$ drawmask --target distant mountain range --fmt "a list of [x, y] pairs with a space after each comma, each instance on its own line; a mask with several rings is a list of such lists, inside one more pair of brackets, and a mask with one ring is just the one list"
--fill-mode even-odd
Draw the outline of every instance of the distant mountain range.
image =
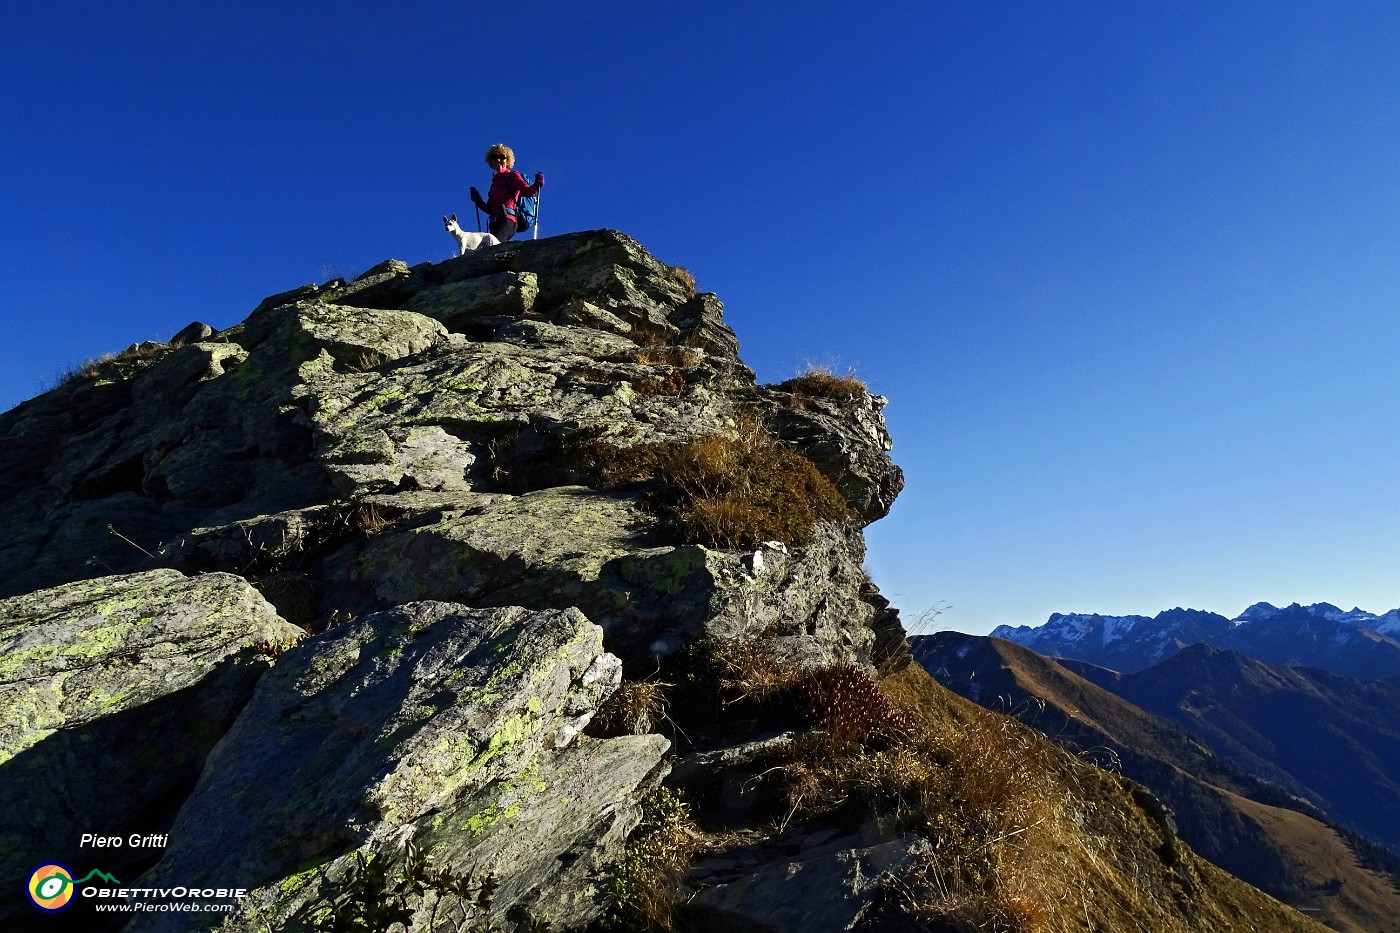
[[1208, 611], [1175, 608], [1151, 617], [1141, 615], [1053, 614], [1043, 626], [999, 626], [990, 635], [1020, 644], [1046, 656], [1077, 659], [1124, 673], [1138, 672], [1159, 663], [1193, 645], [1203, 644], [1219, 650], [1235, 651], [1270, 664], [1293, 667], [1315, 667], [1344, 676], [1367, 680], [1400, 676], [1400, 608], [1378, 615], [1358, 609], [1344, 610], [1324, 602], [1305, 607], [1295, 603], [1282, 609], [1261, 601], [1233, 619]]
[[1316, 669], [1271, 665], [1236, 653], [1198, 644], [1147, 670], [1125, 675], [1070, 660], [1065, 666], [1114, 694], [1191, 732], [1223, 757], [1255, 777], [1301, 799], [1400, 853], [1400, 680], [1362, 681]]
[[[943, 632], [911, 639], [916, 660], [942, 684], [984, 706], [1018, 717], [1074, 753], [1141, 783], [1173, 813], [1182, 839], [1219, 866], [1342, 931], [1400, 932], [1400, 860], [1393, 854], [1400, 850], [1400, 681], [1365, 682], [1320, 671], [1269, 665], [1234, 652], [1195, 645], [1142, 672], [1124, 674], [1080, 661], [1055, 660], [1000, 639]], [[1078, 616], [1096, 636], [1107, 629], [1122, 637], [1137, 626]], [[1361, 835], [1388, 846], [1389, 853]]]

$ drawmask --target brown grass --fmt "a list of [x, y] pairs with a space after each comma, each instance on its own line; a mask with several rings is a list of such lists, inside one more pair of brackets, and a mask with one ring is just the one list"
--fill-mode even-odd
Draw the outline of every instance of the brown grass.
[[679, 266], [671, 266], [670, 271], [672, 275], [682, 286], [686, 290], [687, 294], [693, 297], [697, 290], [696, 281], [692, 273], [686, 268]]
[[794, 671], [756, 642], [724, 642], [708, 653], [723, 672], [721, 688], [744, 699], [797, 710], [812, 729], [771, 760], [764, 779], [787, 801], [779, 825], [832, 819], [843, 825], [883, 826], [889, 833], [921, 835], [932, 843], [930, 854], [886, 892], [892, 909], [907, 919], [940, 930], [1047, 933], [1056, 929], [1048, 920], [1053, 907], [1078, 894], [1058, 862], [1065, 840], [1080, 834], [1071, 817], [1072, 782], [1067, 780], [1063, 753], [1014, 720], [978, 711], [970, 718], [930, 709], [922, 694], [883, 687], [851, 664], [835, 664], [803, 672]]
[[792, 690], [802, 677], [801, 672], [784, 663], [757, 641], [746, 640], [709, 640], [698, 646], [698, 652], [704, 655], [703, 663], [717, 671], [716, 685], [727, 701], [769, 701]]
[[657, 396], [679, 396], [686, 385], [685, 377], [681, 369], [672, 367], [665, 377], [639, 377], [631, 381], [632, 388], [639, 394]]
[[672, 930], [676, 928], [675, 915], [684, 876], [698, 853], [707, 847], [706, 835], [695, 823], [686, 804], [676, 791], [662, 787], [642, 803], [642, 822], [629, 840], [623, 862], [613, 879], [614, 914], [602, 924], [604, 928], [624, 930]]
[[840, 376], [821, 366], [811, 364], [806, 371], [793, 378], [778, 384], [774, 388], [803, 397], [841, 400], [864, 397], [869, 392], [866, 384], [852, 374]]
[[350, 519], [352, 526], [366, 537], [373, 537], [393, 527], [393, 523], [384, 517], [376, 504], [370, 503], [358, 503], [351, 512]]
[[690, 368], [698, 364], [701, 358], [701, 352], [691, 347], [677, 346], [658, 346], [656, 347], [640, 347], [632, 356], [633, 361], [645, 365], [664, 365], [682, 368]]
[[[945, 690], [915, 664], [874, 683], [848, 664], [801, 672], [756, 641], [728, 641], [710, 638], [689, 645], [685, 667], [671, 679], [695, 692], [676, 703], [708, 718], [734, 704], [731, 722], [752, 734], [775, 728], [808, 730], [794, 741], [773, 745], [747, 780], [762, 802], [746, 825], [735, 826], [728, 812], [697, 809], [699, 823], [715, 831], [703, 836], [693, 822], [670, 821], [671, 829], [630, 855], [618, 891], [629, 891], [645, 913], [634, 912], [620, 929], [672, 929], [691, 917], [676, 904], [687, 860], [702, 850], [732, 852], [738, 857], [783, 839], [788, 827], [862, 829], [871, 840], [918, 836], [928, 843], [911, 868], [881, 881], [880, 892], [856, 929], [868, 933], [889, 929], [971, 933], [1124, 933], [1148, 929], [1169, 933], [1324, 930], [1199, 860], [1141, 801], [1141, 788], [1077, 760], [1009, 716], [985, 710]], [[649, 825], [667, 825], [667, 820], [648, 817]], [[702, 792], [695, 807], [709, 807]]]
[[753, 417], [740, 417], [734, 434], [712, 434], [681, 442], [652, 442], [623, 447], [601, 442], [583, 445], [579, 451], [585, 467], [593, 471], [605, 487], [647, 482], [653, 487], [652, 503], [680, 540], [724, 548], [742, 548], [773, 540], [799, 545], [808, 542], [820, 522], [846, 519], [851, 509], [834, 485], [805, 456], [775, 440]]
[[645, 349], [657, 349], [670, 347], [675, 345], [679, 332], [653, 324], [640, 323], [633, 326], [625, 336], [638, 346]]
[[655, 731], [665, 718], [667, 705], [666, 690], [673, 686], [667, 682], [648, 681], [623, 681], [609, 699], [598, 709], [593, 722], [603, 737], [613, 737], [623, 735], [641, 735]]

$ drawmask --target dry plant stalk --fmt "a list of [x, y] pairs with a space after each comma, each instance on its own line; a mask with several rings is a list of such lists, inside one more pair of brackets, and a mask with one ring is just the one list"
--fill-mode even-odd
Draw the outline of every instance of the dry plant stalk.
[[622, 735], [640, 735], [653, 732], [665, 718], [667, 706], [666, 692], [673, 684], [657, 681], [623, 681], [596, 713], [593, 721], [607, 738]]

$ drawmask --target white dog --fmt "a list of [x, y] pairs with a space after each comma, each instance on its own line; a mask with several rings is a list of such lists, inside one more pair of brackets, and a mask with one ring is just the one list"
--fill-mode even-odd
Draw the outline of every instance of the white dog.
[[454, 213], [451, 217], [443, 216], [443, 221], [446, 229], [456, 242], [459, 248], [459, 255], [463, 255], [467, 252], [483, 246], [490, 246], [499, 245], [499, 240], [490, 233], [470, 232], [462, 230]]

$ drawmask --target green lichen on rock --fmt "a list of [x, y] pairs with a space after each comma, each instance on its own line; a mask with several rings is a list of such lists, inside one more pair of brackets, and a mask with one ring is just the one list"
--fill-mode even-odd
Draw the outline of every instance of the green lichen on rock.
[[[618, 683], [619, 663], [602, 651], [602, 632], [575, 610], [532, 612], [517, 608], [474, 610], [448, 603], [412, 603], [348, 623], [287, 656], [263, 679], [247, 709], [225, 739], [171, 834], [172, 846], [153, 877], [199, 877], [220, 868], [257, 885], [275, 886], [297, 865], [345, 846], [374, 848], [431, 824], [460, 801], [491, 793], [495, 802], [474, 807], [473, 814], [496, 808], [490, 822], [519, 816], [543, 779], [535, 773], [548, 764], [543, 752], [574, 743], [580, 726]], [[237, 795], [247, 819], [233, 826], [216, 818], [220, 806]], [[375, 827], [346, 835], [346, 826]]]
[[166, 570], [80, 582], [0, 601], [0, 706], [15, 712], [0, 722], [0, 763], [61, 728], [77, 726], [196, 684], [218, 663], [264, 643], [291, 645], [305, 634], [281, 620], [256, 590], [243, 580], [223, 573], [188, 579], [177, 571]]

